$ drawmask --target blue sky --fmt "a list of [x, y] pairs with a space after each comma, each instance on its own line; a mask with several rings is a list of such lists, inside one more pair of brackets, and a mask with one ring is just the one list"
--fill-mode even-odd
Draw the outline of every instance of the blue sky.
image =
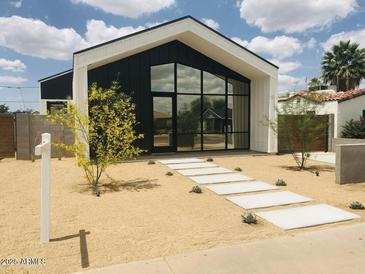
[[[324, 51], [340, 40], [354, 40], [365, 48], [365, 0], [275, 0], [246, 0], [242, 1], [222, 0], [199, 1], [195, 0], [107, 0], [0, 0], [0, 86], [25, 87], [37, 87], [40, 78], [72, 68], [72, 52], [92, 45], [137, 31], [159, 23], [190, 15], [204, 22], [230, 38], [280, 66], [279, 77], [279, 92], [283, 93], [288, 90], [299, 90], [305, 88], [305, 80], [320, 75], [320, 62]], [[5, 102], [12, 110], [28, 108], [38, 110], [39, 88], [28, 88], [16, 89], [0, 88], [0, 104]]]

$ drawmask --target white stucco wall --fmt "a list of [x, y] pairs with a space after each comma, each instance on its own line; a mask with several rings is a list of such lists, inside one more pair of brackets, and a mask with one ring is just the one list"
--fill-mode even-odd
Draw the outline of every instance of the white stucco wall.
[[263, 77], [261, 78], [252, 79], [251, 84], [251, 129], [250, 127], [251, 134], [250, 138], [251, 144], [251, 150], [263, 152], [273, 153], [277, 152], [277, 135], [268, 125], [268, 120], [275, 120], [277, 115], [275, 105], [277, 98], [277, 79], [270, 77]]
[[[333, 125], [333, 137], [337, 139], [338, 127], [338, 102], [336, 101], [326, 101], [320, 106], [316, 109], [316, 114], [319, 115], [328, 115], [330, 114], [334, 116]], [[296, 97], [291, 100], [295, 100], [295, 102], [301, 103], [305, 99], [301, 97]], [[286, 102], [285, 101], [283, 102], [279, 102], [278, 105], [278, 110], [282, 112], [283, 106]]]
[[356, 97], [352, 99], [341, 102], [338, 105], [338, 112], [337, 129], [338, 137], [341, 137], [342, 126], [346, 124], [346, 122], [352, 119], [357, 120], [362, 116], [363, 112], [364, 109], [365, 111], [365, 95], [357, 97]]

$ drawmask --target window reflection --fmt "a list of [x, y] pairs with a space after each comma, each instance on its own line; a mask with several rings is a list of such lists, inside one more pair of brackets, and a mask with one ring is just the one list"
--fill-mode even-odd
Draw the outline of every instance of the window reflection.
[[218, 96], [208, 95], [203, 97], [203, 132], [224, 132], [225, 126], [225, 96]]
[[200, 125], [201, 103], [201, 99], [199, 95], [177, 95], [177, 132], [180, 133], [189, 133], [189, 132], [193, 133], [200, 132]]
[[168, 97], [153, 97], [153, 126], [154, 130], [153, 135], [154, 133], [154, 147], [158, 147], [171, 146], [173, 142], [172, 125], [172, 98]]
[[201, 71], [185, 65], [177, 64], [177, 92], [180, 93], [200, 93], [201, 87]]
[[227, 85], [228, 94], [239, 95], [249, 95], [249, 84], [236, 80], [228, 78]]
[[249, 121], [249, 101], [247, 96], [228, 96], [227, 109], [227, 131], [230, 132], [237, 132], [248, 131]]
[[225, 77], [209, 73], [209, 72], [204, 71], [203, 74], [203, 93], [208, 94], [225, 94]]
[[153, 91], [174, 92], [174, 65], [173, 63], [171, 64], [167, 64], [155, 66], [151, 66], [151, 90]]

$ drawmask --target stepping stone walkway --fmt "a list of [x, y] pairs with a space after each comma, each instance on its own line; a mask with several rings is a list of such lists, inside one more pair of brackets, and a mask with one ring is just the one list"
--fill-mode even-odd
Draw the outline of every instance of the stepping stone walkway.
[[[176, 171], [180, 174], [189, 178], [196, 183], [204, 185], [210, 190], [219, 195], [242, 194], [242, 195], [226, 197], [226, 199], [245, 209], [256, 209], [268, 207], [295, 204], [313, 201], [313, 199], [287, 191], [275, 191], [281, 189], [271, 184], [255, 180], [240, 173], [235, 172], [198, 158], [180, 158], [176, 159], [159, 160], [159, 162]], [[360, 218], [360, 216], [326, 204], [313, 205], [259, 212], [254, 214], [285, 230], [305, 227], [318, 225], [349, 220], [356, 218]], [[252, 192], [267, 191], [272, 190], [275, 192], [264, 193], [246, 194]]]

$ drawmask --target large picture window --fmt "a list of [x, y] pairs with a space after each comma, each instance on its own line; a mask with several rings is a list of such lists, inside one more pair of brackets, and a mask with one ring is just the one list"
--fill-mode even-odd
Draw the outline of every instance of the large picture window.
[[[171, 116], [171, 123], [175, 122], [175, 126], [171, 127], [166, 124], [167, 130], [160, 129], [155, 130], [155, 143], [159, 142], [165, 145], [169, 143], [175, 143], [177, 151], [217, 150], [230, 149], [249, 149], [250, 143], [249, 137], [250, 105], [250, 83], [246, 80], [240, 80], [202, 70], [178, 63], [151, 66], [151, 93], [161, 95], [161, 93], [169, 92], [176, 104], [170, 103], [175, 106], [175, 114]], [[172, 130], [177, 141], [172, 141]]]

